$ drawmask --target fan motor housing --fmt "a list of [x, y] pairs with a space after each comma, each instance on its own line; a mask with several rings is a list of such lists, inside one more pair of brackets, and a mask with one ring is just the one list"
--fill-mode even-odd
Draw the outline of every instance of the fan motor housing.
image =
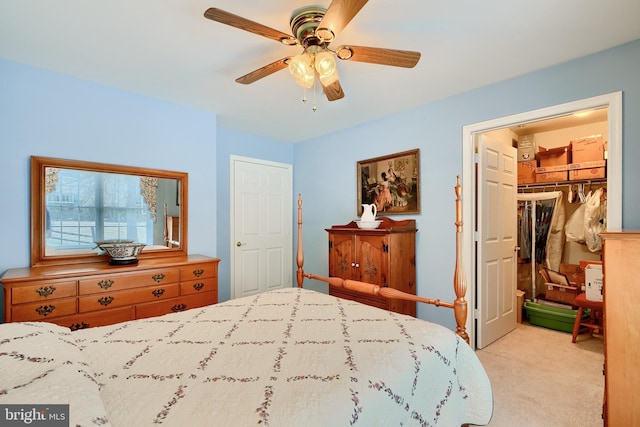
[[312, 6], [307, 6], [297, 9], [291, 14], [290, 25], [293, 33], [303, 47], [316, 46], [326, 46], [327, 42], [321, 39], [316, 36], [316, 30], [323, 18], [326, 12], [326, 8], [316, 5]]

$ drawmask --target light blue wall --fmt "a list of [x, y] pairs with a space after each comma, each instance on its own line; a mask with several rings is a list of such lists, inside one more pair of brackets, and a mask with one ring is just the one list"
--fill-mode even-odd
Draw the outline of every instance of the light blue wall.
[[34, 155], [110, 163], [189, 172], [189, 247], [192, 252], [215, 256], [217, 236], [216, 170], [216, 115], [140, 96], [54, 73], [0, 60], [0, 180], [2, 239], [0, 246], [0, 273], [9, 268], [29, 266], [30, 193], [29, 188], [30, 155]]
[[[296, 145], [295, 156], [295, 193], [302, 193], [304, 200], [305, 271], [321, 273], [327, 271], [327, 236], [324, 229], [334, 224], [344, 224], [356, 218], [356, 161], [416, 148], [421, 150], [421, 214], [409, 216], [416, 219], [419, 230], [417, 250], [417, 294], [450, 300], [455, 247], [454, 210], [456, 175], [462, 173], [462, 128], [466, 125], [580, 99], [623, 90], [623, 227], [640, 229], [640, 196], [637, 184], [640, 178], [640, 74], [640, 40], [610, 50], [442, 100], [399, 114]], [[452, 315], [447, 310], [420, 306], [418, 315], [453, 327]], [[408, 218], [398, 215], [396, 219]]]
[[[0, 270], [29, 265], [29, 156], [38, 155], [184, 171], [189, 173], [189, 252], [221, 257], [220, 300], [229, 297], [229, 155], [236, 155], [294, 164], [294, 194], [302, 193], [304, 201], [305, 270], [321, 274], [327, 271], [326, 228], [334, 224], [344, 224], [356, 217], [356, 161], [414, 148], [421, 149], [422, 214], [411, 216], [418, 220], [418, 293], [450, 300], [454, 254], [453, 229], [455, 175], [462, 173], [462, 126], [474, 123], [610, 92], [623, 90], [623, 223], [626, 228], [640, 228], [640, 199], [636, 184], [639, 178], [640, 144], [640, 40], [617, 48], [439, 101], [415, 109], [320, 138], [293, 145], [219, 128], [212, 114], [144, 97], [69, 77], [0, 60], [0, 193], [3, 202], [0, 217], [3, 230], [3, 242], [0, 246]], [[419, 316], [452, 326], [450, 312], [427, 307], [419, 310]], [[323, 284], [311, 285], [322, 290]]]
[[217, 172], [218, 214], [218, 227], [217, 256], [222, 259], [219, 268], [219, 301], [224, 301], [230, 298], [230, 238], [230, 159], [232, 155], [259, 159], [293, 165], [294, 145], [237, 132], [222, 128], [218, 128]]
[[229, 164], [231, 154], [293, 164], [293, 145], [218, 128], [215, 115], [137, 95], [59, 74], [6, 61], [0, 59], [0, 187], [4, 202], [0, 214], [0, 224], [11, 224], [3, 231], [3, 238], [12, 245], [0, 244], [0, 273], [9, 268], [29, 266], [29, 234], [30, 212], [29, 187], [29, 158], [33, 155], [83, 160], [181, 171], [189, 173], [189, 252], [220, 257], [220, 301], [229, 299], [229, 281]]

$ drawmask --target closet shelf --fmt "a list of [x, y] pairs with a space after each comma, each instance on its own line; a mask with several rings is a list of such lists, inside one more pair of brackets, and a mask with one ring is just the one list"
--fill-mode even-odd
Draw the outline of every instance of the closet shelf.
[[560, 181], [556, 182], [534, 183], [522, 184], [518, 184], [518, 189], [536, 188], [545, 187], [563, 186], [579, 184], [593, 184], [606, 183], [608, 178], [596, 178], [598, 179], [582, 180]]

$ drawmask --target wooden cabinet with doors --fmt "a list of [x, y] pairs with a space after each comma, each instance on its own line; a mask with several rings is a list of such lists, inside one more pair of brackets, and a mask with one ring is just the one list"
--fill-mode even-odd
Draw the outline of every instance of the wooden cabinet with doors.
[[637, 402], [636, 394], [640, 386], [640, 352], [639, 348], [640, 336], [640, 262], [640, 232], [606, 232], [601, 234], [604, 240], [603, 251], [603, 282], [605, 365], [605, 400], [604, 411], [605, 425], [616, 426], [640, 426], [640, 407]]
[[[417, 230], [415, 220], [405, 220], [397, 221], [381, 216], [381, 223], [377, 229], [359, 229], [355, 220], [345, 225], [335, 225], [327, 229], [329, 241], [329, 275], [346, 279], [362, 281], [396, 289], [412, 294], [416, 293], [416, 268], [415, 239]], [[346, 290], [330, 288], [330, 294], [336, 296], [412, 316], [416, 316], [416, 304], [412, 302], [359, 294]]]

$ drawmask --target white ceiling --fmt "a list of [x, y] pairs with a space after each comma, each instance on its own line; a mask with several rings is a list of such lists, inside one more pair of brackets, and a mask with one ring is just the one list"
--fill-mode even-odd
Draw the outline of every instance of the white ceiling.
[[286, 69], [249, 85], [235, 83], [236, 78], [283, 57], [298, 53], [300, 48], [283, 46], [272, 40], [206, 19], [202, 15], [207, 8], [216, 7], [290, 34], [289, 20], [292, 10], [311, 3], [328, 6], [330, 0], [161, 0], [113, 0], [102, 2], [91, 0], [0, 0], [0, 58], [58, 72], [136, 93], [216, 113], [220, 126], [287, 142], [297, 142], [349, 127], [459, 93], [596, 52], [640, 38], [640, 0], [548, 0], [526, 1], [502, 0], [381, 0], [369, 2], [331, 45], [346, 44], [420, 51], [423, 57], [415, 68], [409, 69], [354, 62], [340, 61], [338, 65], [345, 98], [329, 103], [321, 92], [317, 94], [318, 111], [313, 112], [310, 104], [302, 104], [302, 88], [296, 85]]

